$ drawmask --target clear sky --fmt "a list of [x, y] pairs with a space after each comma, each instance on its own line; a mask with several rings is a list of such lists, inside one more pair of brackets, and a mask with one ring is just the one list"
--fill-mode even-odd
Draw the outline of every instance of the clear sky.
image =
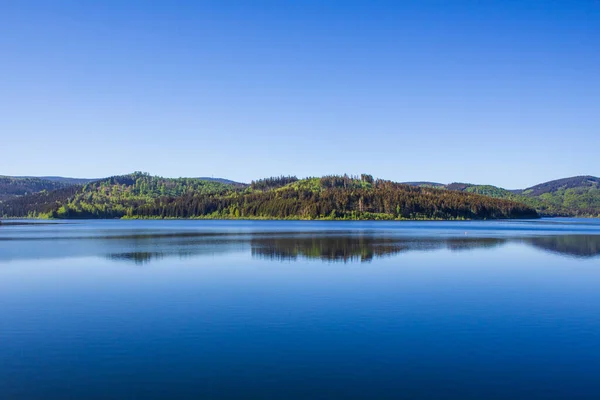
[[465, 181], [517, 188], [571, 175], [600, 175], [600, 0], [350, 1], [226, 1], [0, 1], [0, 175], [57, 175], [81, 177], [101, 177], [140, 170], [163, 176], [212, 176], [242, 181], [289, 173], [300, 177], [339, 173], [369, 173], [377, 177], [396, 180]]

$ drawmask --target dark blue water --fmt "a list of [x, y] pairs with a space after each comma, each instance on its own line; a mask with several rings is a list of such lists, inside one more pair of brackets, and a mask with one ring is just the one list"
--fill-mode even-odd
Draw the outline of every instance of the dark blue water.
[[88, 221], [54, 224], [0, 224], [0, 399], [162, 399], [166, 398], [225, 399], [600, 399], [600, 221], [558, 219], [533, 221], [479, 222], [228, 222], [206, 221]]

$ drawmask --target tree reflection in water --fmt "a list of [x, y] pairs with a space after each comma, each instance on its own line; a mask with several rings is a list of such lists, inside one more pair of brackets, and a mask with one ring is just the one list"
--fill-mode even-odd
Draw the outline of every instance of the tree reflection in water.
[[[324, 235], [320, 233], [296, 235], [290, 234], [273, 235], [255, 234], [223, 236], [218, 240], [204, 240], [199, 236], [197, 241], [187, 239], [184, 245], [170, 241], [160, 245], [154, 237], [153, 247], [162, 250], [152, 251], [132, 251], [107, 254], [107, 258], [114, 261], [129, 261], [138, 264], [145, 264], [153, 260], [169, 257], [189, 258], [235, 251], [250, 251], [253, 258], [277, 261], [293, 261], [303, 259], [315, 259], [331, 262], [369, 262], [377, 258], [388, 257], [412, 251], [434, 251], [438, 250], [463, 251], [478, 249], [491, 249], [510, 243], [522, 243], [554, 254], [582, 258], [592, 258], [600, 255], [600, 235], [566, 235], [494, 238], [428, 238], [386, 237], [366, 234], [340, 235]], [[144, 241], [136, 238], [134, 247], [142, 245]]]

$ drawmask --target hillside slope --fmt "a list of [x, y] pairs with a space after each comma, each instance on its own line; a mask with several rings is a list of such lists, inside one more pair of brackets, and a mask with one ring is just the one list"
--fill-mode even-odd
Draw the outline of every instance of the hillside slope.
[[533, 196], [539, 196], [548, 193], [555, 193], [562, 190], [564, 191], [572, 189], [593, 189], [597, 190], [600, 189], [600, 178], [591, 176], [577, 176], [575, 177], [565, 178], [542, 183], [526, 189], [520, 193], [523, 194]]
[[0, 176], [0, 202], [8, 200], [13, 198], [43, 191], [50, 191], [63, 188], [70, 185], [65, 183], [56, 181], [52, 181], [39, 178], [18, 177]]
[[294, 177], [278, 177], [255, 181], [248, 188], [190, 178], [169, 179], [136, 173], [128, 175], [112, 177], [74, 189], [40, 193], [19, 198], [0, 206], [0, 214], [12, 217], [32, 216], [58, 218], [253, 218], [276, 219], [486, 219], [509, 218], [535, 218], [538, 214], [531, 208], [513, 201], [482, 196], [478, 194], [429, 188], [415, 187], [382, 180], [375, 180], [369, 175], [353, 178], [346, 176], [330, 176], [300, 180]]
[[526, 189], [512, 191], [489, 185], [477, 185], [461, 183], [453, 183], [445, 186], [446, 190], [450, 190], [481, 194], [487, 196], [504, 199], [508, 199], [526, 204], [536, 209], [540, 214], [548, 216], [567, 216], [600, 217], [600, 178], [589, 176], [571, 177], [543, 183]]
[[248, 186], [248, 184], [231, 180], [223, 178], [205, 177], [197, 177], [199, 178], [194, 178], [196, 179], [221, 183], [235, 186], [244, 187]]
[[94, 179], [84, 178], [73, 178], [69, 177], [51, 176], [41, 176], [39, 177], [16, 177], [19, 178], [36, 178], [48, 181], [56, 182], [65, 184], [70, 185], [81, 185], [95, 181], [100, 179], [96, 178]]
[[[22, 176], [18, 177], [8, 176], [0, 176], [0, 202], [9, 200], [18, 197], [37, 193], [45, 191], [51, 191], [66, 188], [72, 186], [82, 186], [94, 182], [104, 180], [102, 179], [73, 178], [53, 176], [35, 177]], [[192, 178], [198, 180], [215, 182], [240, 187], [245, 187], [249, 185], [221, 178], [216, 178], [202, 177], [200, 178]]]

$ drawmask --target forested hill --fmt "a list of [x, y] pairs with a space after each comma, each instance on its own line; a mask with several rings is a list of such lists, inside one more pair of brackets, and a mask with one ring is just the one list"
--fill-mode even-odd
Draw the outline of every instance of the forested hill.
[[227, 184], [235, 186], [244, 187], [249, 186], [245, 183], [243, 183], [234, 181], [227, 179], [222, 178], [206, 177], [198, 177], [200, 178], [195, 178], [197, 179], [207, 181], [219, 182], [220, 183]]
[[49, 181], [56, 182], [68, 185], [82, 185], [91, 182], [99, 180], [98, 178], [93, 179], [85, 178], [73, 178], [69, 177], [51, 176], [43, 176], [39, 177], [16, 177], [19, 178], [33, 178], [40, 179], [45, 181]]
[[81, 185], [93, 181], [92, 179], [69, 178], [48, 176], [49, 177], [32, 177], [24, 176], [20, 177], [6, 176], [0, 176], [0, 203], [18, 197], [45, 191], [51, 191], [66, 188], [70, 186]]
[[508, 199], [526, 204], [536, 209], [541, 215], [550, 216], [567, 216], [600, 217], [600, 178], [589, 176], [574, 177], [556, 180], [544, 183], [522, 190], [509, 190], [489, 185], [477, 185], [461, 183], [453, 183], [445, 186], [446, 189], [480, 194], [497, 198]]
[[[14, 177], [0, 176], [0, 215], [15, 216], [50, 215], [54, 210], [58, 216], [63, 205], [69, 212], [73, 203], [76, 216], [88, 215], [94, 217], [117, 217], [124, 212], [134, 215], [141, 205], [155, 204], [158, 198], [162, 203], [167, 197], [171, 203], [182, 202], [178, 197], [196, 195], [213, 197], [218, 196], [231, 198], [279, 189], [286, 186], [296, 189], [319, 193], [332, 187], [321, 186], [321, 177], [299, 181], [296, 177], [278, 177], [256, 180], [249, 185], [219, 178], [182, 178], [176, 179], [153, 177], [146, 174], [135, 173], [127, 175], [94, 181], [86, 179], [51, 177]], [[394, 185], [418, 187], [424, 190], [435, 188], [481, 195], [525, 204], [544, 216], [600, 216], [600, 178], [589, 176], [581, 176], [551, 181], [522, 190], [508, 190], [490, 185], [477, 185], [465, 183], [454, 183], [446, 185], [433, 182], [410, 182]], [[390, 214], [401, 218], [422, 218], [421, 212], [409, 212], [407, 217], [403, 214]], [[148, 181], [142, 188], [131, 182], [141, 178]], [[115, 193], [106, 193], [106, 187], [119, 186]], [[94, 191], [91, 200], [86, 197], [99, 184], [103, 189]], [[210, 217], [194, 211], [192, 217]], [[251, 211], [248, 217], [266, 217], [270, 215], [260, 216]], [[374, 190], [372, 181], [366, 189]], [[439, 210], [435, 210], [430, 215], [439, 215]], [[369, 210], [357, 211], [366, 215]], [[286, 217], [306, 218], [300, 215]], [[364, 180], [347, 178], [355, 182]], [[339, 218], [352, 217], [345, 214]], [[319, 210], [318, 218], [324, 215]], [[389, 214], [384, 208], [383, 214]], [[381, 210], [376, 207], [372, 210]]]
[[[80, 186], [103, 179], [74, 178], [54, 176], [33, 177], [27, 176], [0, 176], [0, 202], [6, 201], [18, 197], [46, 191], [58, 190], [72, 186]], [[212, 181], [242, 187], [249, 186], [246, 184], [220, 178], [205, 177], [196, 179], [206, 181]]]
[[539, 184], [521, 191], [522, 194], [528, 195], [539, 196], [548, 193], [556, 193], [561, 191], [585, 189], [592, 190], [600, 190], [600, 178], [592, 176], [578, 176], [575, 177], [560, 179]]
[[20, 196], [22, 196], [43, 191], [50, 191], [63, 188], [69, 185], [62, 182], [46, 180], [41, 178], [17, 177], [0, 176], [0, 202]]
[[471, 193], [405, 185], [383, 180], [376, 180], [367, 174], [360, 177], [332, 176], [299, 180], [295, 177], [283, 177], [269, 178], [252, 182], [250, 186], [234, 185], [191, 178], [174, 179], [157, 177], [141, 173], [112, 177], [78, 187], [71, 187], [24, 196], [0, 204], [0, 215], [10, 217], [91, 218], [253, 218], [276, 219], [471, 219], [534, 218], [538, 216], [535, 209], [513, 201], [487, 197]]

